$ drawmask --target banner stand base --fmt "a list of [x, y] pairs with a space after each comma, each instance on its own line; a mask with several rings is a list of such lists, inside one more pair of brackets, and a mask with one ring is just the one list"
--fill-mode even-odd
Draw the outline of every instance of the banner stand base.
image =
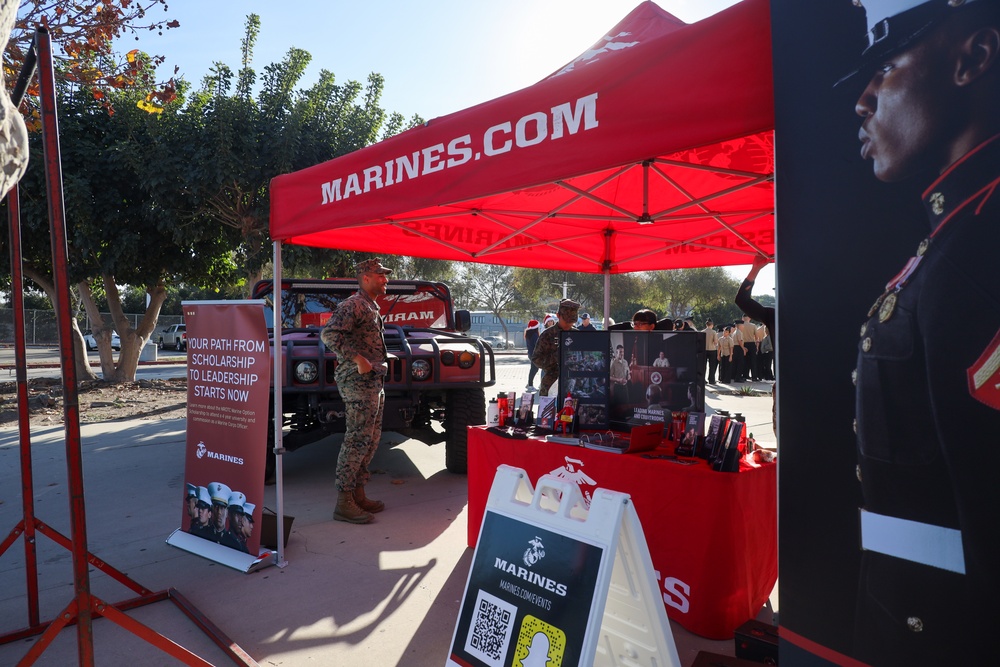
[[270, 550], [262, 549], [256, 557], [190, 534], [178, 528], [167, 538], [166, 543], [188, 552], [248, 574], [276, 564], [275, 554]]

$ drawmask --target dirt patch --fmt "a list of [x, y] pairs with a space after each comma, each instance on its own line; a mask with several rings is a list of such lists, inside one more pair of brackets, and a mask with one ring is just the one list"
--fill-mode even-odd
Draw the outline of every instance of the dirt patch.
[[[132, 419], [162, 420], [186, 417], [187, 378], [143, 380], [135, 382], [82, 381], [77, 393], [80, 423], [88, 423]], [[62, 380], [49, 378], [29, 379], [27, 383], [29, 420], [32, 425], [58, 424], [64, 422], [64, 405]], [[0, 426], [16, 424], [18, 420], [17, 382], [0, 383]]]

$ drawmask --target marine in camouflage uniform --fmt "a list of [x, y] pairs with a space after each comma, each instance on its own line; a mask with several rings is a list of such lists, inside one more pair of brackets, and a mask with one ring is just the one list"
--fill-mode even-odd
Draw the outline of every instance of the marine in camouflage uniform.
[[383, 388], [387, 354], [383, 336], [384, 324], [375, 298], [384, 293], [391, 270], [382, 266], [378, 258], [359, 263], [356, 268], [360, 288], [358, 292], [341, 302], [330, 317], [321, 334], [322, 341], [339, 357], [335, 377], [339, 392], [345, 404], [346, 430], [336, 469], [338, 500], [333, 519], [355, 523], [369, 523], [373, 514], [384, 509], [384, 503], [366, 498], [364, 488], [370, 478], [369, 466], [381, 437], [383, 408], [385, 399]]
[[559, 304], [557, 324], [543, 331], [536, 344], [531, 360], [543, 373], [539, 388], [540, 395], [548, 395], [549, 388], [559, 380], [559, 335], [560, 331], [576, 330], [575, 325], [580, 304], [570, 299], [563, 299]]

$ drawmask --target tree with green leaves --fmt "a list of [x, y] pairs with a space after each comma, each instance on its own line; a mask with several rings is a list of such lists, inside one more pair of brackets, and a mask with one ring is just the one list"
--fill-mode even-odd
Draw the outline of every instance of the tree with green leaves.
[[[115, 40], [126, 35], [136, 35], [140, 31], [162, 31], [179, 28], [179, 22], [169, 18], [167, 0], [21, 0], [16, 20], [4, 50], [4, 78], [10, 85], [16, 79], [40, 25], [46, 25], [60, 64], [60, 79], [78, 86], [110, 112], [114, 109], [111, 91], [128, 88], [145, 90], [143, 104], [151, 108], [171, 102], [176, 94], [176, 83], [172, 78], [162, 82], [155, 81], [155, 67], [164, 61], [163, 56], [151, 56], [135, 49], [121, 55], [114, 50]], [[40, 129], [36, 78], [29, 86], [27, 100], [29, 129]]]
[[[94, 323], [104, 378], [119, 381], [134, 380], [139, 353], [153, 332], [168, 286], [221, 287], [242, 284], [246, 290], [270, 262], [268, 185], [271, 178], [342, 154], [376, 140], [380, 131], [398, 131], [404, 123], [398, 113], [388, 117], [378, 105], [383, 83], [381, 77], [373, 73], [366, 89], [356, 82], [335, 86], [332, 73], [322, 72], [318, 83], [306, 90], [295, 90], [309, 59], [307, 52], [292, 48], [282, 62], [267, 66], [259, 94], [251, 95], [257, 77], [249, 64], [260, 21], [253, 15], [248, 18], [241, 69], [235, 82], [230, 69], [218, 63], [199, 89], [186, 100], [187, 86], [180, 81], [175, 99], [151, 108], [148, 88], [137, 86], [108, 91], [110, 107], [94, 96], [91, 88], [60, 76], [58, 85], [65, 203], [70, 251], [70, 279], [80, 303]], [[25, 275], [53, 296], [43, 169], [29, 169], [22, 187], [22, 221], [28, 221], [25, 235]], [[141, 285], [151, 298], [140, 324], [133, 328], [124, 314], [119, 290], [121, 285]], [[324, 263], [354, 267], [349, 255], [325, 251]], [[78, 335], [78, 376], [93, 377]], [[121, 335], [122, 349], [115, 364], [109, 345], [112, 327]], [[316, 266], [309, 248], [292, 253], [294, 264]], [[97, 303], [105, 299], [112, 319], [103, 321]], [[38, 135], [32, 138], [35, 165], [41, 165]]]
[[460, 291], [468, 301], [470, 308], [488, 310], [496, 316], [502, 325], [505, 339], [510, 339], [509, 333], [504, 315], [512, 305], [516, 303], [518, 293], [515, 285], [513, 268], [508, 266], [476, 263], [469, 263], [464, 266], [464, 272], [460, 280]]

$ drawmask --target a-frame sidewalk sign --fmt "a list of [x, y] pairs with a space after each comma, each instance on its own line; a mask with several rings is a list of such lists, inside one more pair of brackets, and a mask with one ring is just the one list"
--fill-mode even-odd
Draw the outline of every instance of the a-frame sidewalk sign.
[[540, 478], [534, 490], [525, 470], [501, 464], [493, 481], [446, 665], [450, 667], [566, 667], [578, 665], [644, 665], [660, 667], [681, 667], [639, 518], [628, 494], [605, 489], [595, 490], [588, 510], [577, 484], [549, 475]]

